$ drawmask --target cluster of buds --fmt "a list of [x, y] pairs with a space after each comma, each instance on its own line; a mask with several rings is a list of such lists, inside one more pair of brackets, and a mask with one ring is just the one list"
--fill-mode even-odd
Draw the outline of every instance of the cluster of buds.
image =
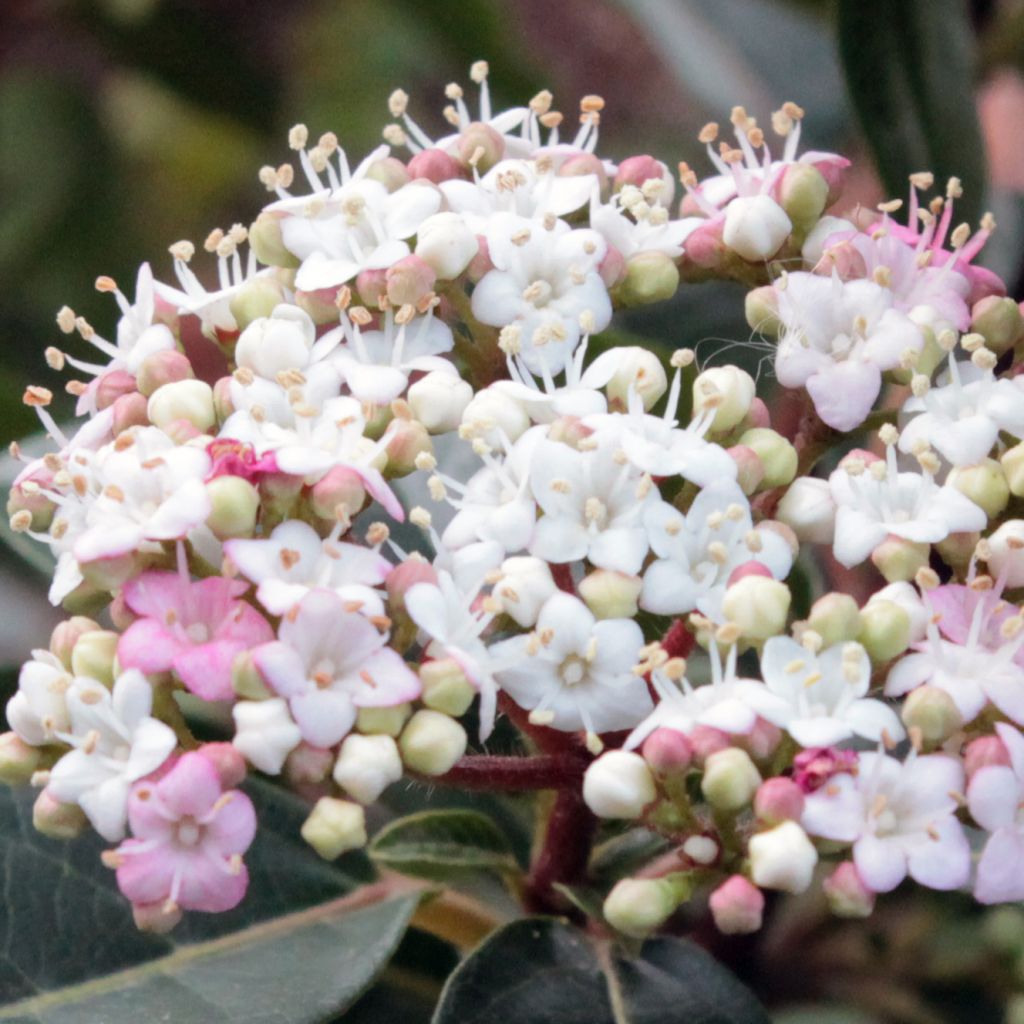
[[[701, 133], [716, 174], [703, 180], [682, 164], [680, 204], [667, 166], [647, 154], [614, 162], [597, 154], [603, 101], [585, 96], [573, 134], [545, 91], [522, 107], [493, 112], [483, 62], [472, 66], [481, 104], [474, 119], [459, 85], [448, 86], [450, 133], [435, 140], [410, 116], [408, 95], [393, 93], [385, 144], [353, 168], [333, 133], [289, 132], [294, 161], [259, 171], [273, 198], [250, 226], [213, 231], [204, 247], [218, 263], [216, 287], [202, 285], [187, 241], [170, 247], [177, 284], [159, 283], [144, 264], [131, 302], [109, 277], [97, 280], [122, 311], [111, 341], [65, 307], [56, 322], [93, 354], [47, 349], [48, 365], [86, 375], [67, 384], [82, 423], [65, 432], [53, 417], [47, 388], [26, 389], [55, 449], [24, 464], [9, 498], [10, 525], [50, 548], [56, 563], [49, 597], [71, 615], [23, 667], [0, 743], [0, 778], [37, 786], [36, 827], [67, 838], [90, 826], [112, 845], [105, 855], [142, 928], [171, 928], [184, 910], [223, 912], [242, 900], [256, 813], [240, 787], [248, 770], [279, 777], [315, 800], [301, 835], [326, 859], [367, 843], [366, 807], [402, 778], [452, 779], [505, 715], [527, 744], [562, 745], [587, 771], [539, 785], [578, 787], [589, 812], [661, 833], [672, 851], [607, 893], [605, 920], [627, 934], [648, 934], [700, 891], [723, 932], [758, 929], [768, 889], [800, 894], [818, 878], [836, 914], [861, 916], [907, 876], [937, 890], [971, 886], [982, 903], [1024, 899], [1018, 856], [1024, 848], [1024, 610], [1024, 395], [1018, 375], [1024, 320], [999, 278], [972, 263], [995, 225], [952, 226], [958, 181], [925, 204], [930, 175], [913, 176], [906, 224], [888, 202], [875, 215], [841, 218], [843, 157], [797, 151], [803, 110], [789, 103], [771, 117], [778, 150], [742, 107], [732, 111], [733, 144], [709, 124]], [[751, 374], [717, 355], [704, 367], [682, 346], [665, 360], [644, 347], [588, 348], [620, 308], [669, 299], [681, 285], [713, 277], [748, 282], [747, 315], [782, 387], [768, 406]], [[188, 731], [186, 698], [230, 707], [232, 741], [200, 746]], [[787, 581], [797, 560], [827, 586], [856, 580], [855, 593], [822, 592], [808, 608]], [[413, 552], [398, 545], [391, 525], [408, 521], [423, 536]], [[989, 834], [976, 866], [967, 833]]]

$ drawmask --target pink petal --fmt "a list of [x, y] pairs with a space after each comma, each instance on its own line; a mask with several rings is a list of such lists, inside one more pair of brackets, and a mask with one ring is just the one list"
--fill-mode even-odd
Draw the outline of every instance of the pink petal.
[[174, 658], [173, 668], [189, 691], [207, 701], [229, 700], [233, 698], [232, 667], [235, 657], [249, 647], [245, 642], [231, 640], [211, 642], [190, 647]]
[[179, 818], [187, 815], [198, 817], [206, 813], [221, 794], [221, 784], [215, 768], [209, 760], [194, 751], [183, 755], [174, 766], [155, 786], [155, 795], [172, 815]]
[[138, 669], [146, 673], [169, 671], [176, 658], [189, 649], [190, 645], [178, 637], [154, 618], [144, 618], [132, 623], [119, 640], [117, 652], [122, 667]]
[[229, 798], [222, 804], [213, 817], [205, 827], [212, 843], [223, 853], [228, 855], [244, 853], [253, 841], [256, 829], [256, 817], [253, 805], [248, 796], [236, 789], [224, 795]]

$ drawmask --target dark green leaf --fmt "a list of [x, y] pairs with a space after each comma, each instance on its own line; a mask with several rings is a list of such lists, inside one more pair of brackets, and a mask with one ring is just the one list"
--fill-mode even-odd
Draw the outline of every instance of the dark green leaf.
[[961, 0], [839, 0], [840, 53], [851, 97], [889, 193], [901, 197], [906, 193], [908, 174], [931, 169], [940, 182], [953, 175], [962, 178], [966, 191], [958, 206], [956, 221], [975, 220], [984, 200], [985, 166], [973, 88], [973, 44], [966, 4]]
[[379, 864], [407, 874], [430, 878], [444, 878], [456, 872], [481, 870], [505, 873], [516, 871], [517, 866], [505, 836], [491, 819], [480, 813], [464, 810], [437, 810], [413, 814], [390, 823], [376, 835], [369, 848], [370, 857]]
[[687, 940], [665, 937], [648, 941], [637, 959], [625, 959], [605, 943], [595, 944], [584, 933], [558, 920], [537, 918], [514, 922], [486, 940], [449, 979], [434, 1018], [434, 1024], [699, 1024], [768, 1024], [768, 1018], [752, 994], [708, 953]]
[[631, 829], [606, 841], [595, 847], [591, 857], [590, 872], [595, 878], [601, 881], [613, 882], [633, 872], [656, 856], [668, 849], [670, 843], [662, 836], [643, 827]]

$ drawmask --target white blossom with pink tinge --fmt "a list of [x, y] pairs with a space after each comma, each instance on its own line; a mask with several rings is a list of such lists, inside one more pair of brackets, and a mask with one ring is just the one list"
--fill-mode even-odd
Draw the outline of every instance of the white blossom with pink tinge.
[[365, 616], [347, 609], [344, 600], [331, 591], [313, 590], [283, 619], [276, 641], [257, 647], [252, 654], [253, 664], [268, 686], [288, 701], [290, 711], [305, 740], [316, 747], [332, 747], [350, 732], [360, 707], [391, 707], [414, 699], [420, 694], [420, 680], [397, 652], [387, 646], [387, 638]]
[[970, 846], [956, 815], [958, 809], [957, 794], [962, 794], [964, 778], [961, 762], [942, 754], [918, 756], [913, 752], [905, 763], [883, 753], [861, 753], [858, 758], [857, 775], [835, 774], [824, 787], [807, 795], [801, 823], [808, 833], [825, 839], [853, 844], [853, 859], [862, 880], [873, 892], [890, 892], [908, 875], [921, 885], [940, 890], [958, 889], [968, 881], [971, 864]]
[[236, 655], [257, 645], [273, 640], [274, 634], [270, 624], [248, 603], [239, 599], [249, 588], [246, 582], [216, 577], [195, 581], [174, 572], [150, 571], [129, 581], [123, 588], [125, 603], [139, 617], [122, 635], [117, 646], [120, 665], [151, 673], [174, 671], [190, 691], [206, 701], [228, 700], [233, 697], [232, 664]]
[[237, 789], [224, 792], [215, 767], [200, 751], [183, 754], [168, 772], [154, 781], [144, 780], [134, 786], [128, 801], [128, 821], [133, 835], [103, 859], [117, 870], [117, 883], [122, 893], [136, 906], [159, 905], [166, 911], [183, 910], [222, 912], [232, 909], [242, 900], [248, 886], [248, 873], [241, 858], [250, 845], [256, 830], [256, 815], [250, 799]]
[[8, 702], [5, 711], [8, 724], [25, 743], [36, 747], [55, 741], [57, 731], [68, 731], [70, 724], [66, 696], [73, 678], [60, 660], [48, 650], [38, 649], [32, 652], [32, 658], [21, 667], [18, 680], [18, 689]]

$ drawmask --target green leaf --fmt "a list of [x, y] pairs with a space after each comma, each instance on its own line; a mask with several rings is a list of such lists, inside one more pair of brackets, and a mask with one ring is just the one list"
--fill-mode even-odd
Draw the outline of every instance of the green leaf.
[[106, 1024], [133, 1024], [141, 1020], [192, 1020], [212, 1024], [223, 1022], [310, 1024], [332, 1018], [353, 1003], [387, 962], [402, 938], [420, 897], [408, 894], [352, 912], [344, 899], [264, 923], [226, 937], [180, 948], [162, 959], [97, 980], [22, 1002], [0, 1011], [0, 1019], [47, 1024], [74, 1024], [81, 1021], [102, 1021]]
[[840, 54], [850, 94], [889, 193], [900, 198], [906, 193], [908, 174], [931, 169], [941, 183], [954, 174], [962, 179], [966, 192], [957, 205], [956, 222], [975, 220], [983, 202], [986, 182], [983, 145], [980, 133], [973, 89], [973, 44], [966, 4], [959, 0], [840, 0], [838, 16]]
[[766, 1024], [769, 1019], [752, 994], [708, 953], [688, 940], [666, 937], [648, 940], [637, 959], [625, 959], [606, 942], [595, 943], [579, 930], [555, 919], [534, 918], [514, 922], [487, 939], [450, 977], [434, 1017], [434, 1024], [537, 1024], [548, 1021], [569, 1024]]
[[439, 810], [416, 813], [390, 823], [379, 832], [370, 844], [369, 854], [376, 863], [406, 874], [433, 879], [442, 879], [464, 871], [491, 871], [501, 874], [516, 872], [518, 867], [505, 836], [490, 818], [472, 810]]
[[670, 844], [664, 837], [646, 828], [637, 827], [609, 839], [594, 848], [590, 863], [590, 872], [598, 881], [613, 882], [636, 871], [640, 867], [668, 849]]

